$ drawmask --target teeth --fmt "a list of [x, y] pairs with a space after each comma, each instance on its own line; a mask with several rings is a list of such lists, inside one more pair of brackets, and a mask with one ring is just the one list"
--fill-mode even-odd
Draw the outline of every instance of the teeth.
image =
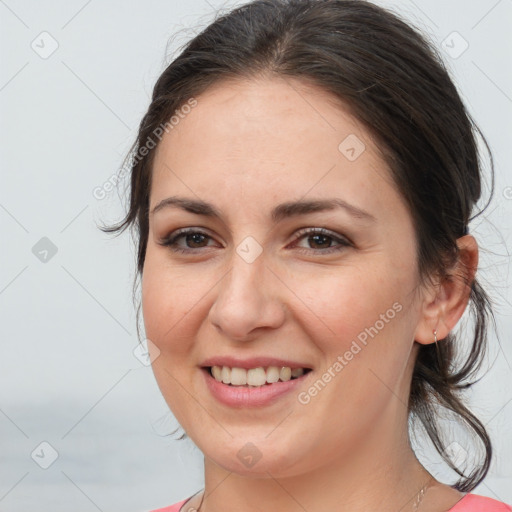
[[280, 371], [280, 380], [285, 381], [287, 381], [291, 379], [291, 368], [287, 367], [282, 367]]
[[218, 366], [214, 366], [211, 368], [211, 372], [214, 378], [218, 381], [222, 381], [222, 368]]
[[266, 374], [266, 378], [267, 382], [272, 383], [278, 382], [279, 380], [280, 375], [280, 371], [278, 367], [273, 366], [268, 368]]
[[248, 382], [248, 372], [241, 368], [232, 368], [231, 371], [231, 378], [230, 383], [233, 385], [244, 385], [250, 383], [248, 384], [255, 385], [251, 382]]
[[243, 368], [236, 367], [232, 368], [224, 366], [213, 366], [210, 371], [213, 377], [219, 382], [236, 386], [260, 387], [268, 383], [275, 383], [280, 380], [284, 382], [302, 376], [305, 372], [303, 368], [294, 368], [293, 370], [289, 367], [281, 367], [271, 366], [267, 368], [260, 367], [247, 370]]
[[[247, 376], [247, 384], [254, 386], [263, 386], [266, 382], [266, 372], [264, 368], [259, 367], [251, 369], [245, 372]], [[238, 369], [243, 372], [244, 372], [244, 369]]]
[[231, 370], [229, 367], [223, 366], [221, 372], [221, 379], [223, 383], [228, 384], [231, 382]]
[[304, 369], [302, 368], [296, 368], [292, 370], [291, 371], [291, 377], [295, 378], [300, 376], [304, 374]]

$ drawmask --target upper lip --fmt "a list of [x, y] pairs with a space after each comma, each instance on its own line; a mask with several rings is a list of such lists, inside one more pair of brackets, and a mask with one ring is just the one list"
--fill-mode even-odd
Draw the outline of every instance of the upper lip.
[[268, 367], [272, 366], [279, 367], [289, 367], [292, 369], [297, 368], [312, 369], [306, 365], [299, 362], [284, 359], [269, 357], [268, 356], [254, 357], [243, 359], [231, 356], [215, 356], [204, 360], [201, 364], [202, 367], [220, 366], [234, 367], [248, 369], [260, 367]]

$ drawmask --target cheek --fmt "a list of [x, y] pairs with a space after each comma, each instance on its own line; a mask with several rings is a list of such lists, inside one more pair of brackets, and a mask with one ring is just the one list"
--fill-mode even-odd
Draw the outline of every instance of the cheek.
[[204, 293], [197, 281], [169, 267], [165, 258], [148, 248], [141, 285], [142, 299], [142, 311], [146, 336], [156, 347], [155, 351], [157, 355], [152, 361], [152, 370], [162, 394], [173, 414], [182, 426], [187, 426], [190, 413], [197, 405], [190, 393], [183, 391], [192, 388], [190, 369], [190, 363], [193, 359], [193, 337], [196, 331], [192, 324], [197, 324], [198, 315], [201, 311], [201, 303], [197, 302]]
[[164, 258], [158, 253], [161, 251], [155, 251], [148, 248], [142, 279], [142, 310], [147, 338], [157, 345], [162, 354], [172, 349], [180, 351], [182, 344], [179, 339], [186, 337], [181, 331], [187, 324], [187, 316], [193, 308], [197, 293], [194, 288], [197, 284], [175, 270], [170, 269]]
[[219, 280], [218, 272], [194, 270], [193, 265], [171, 265], [163, 250], [148, 247], [141, 286], [142, 296], [142, 310], [146, 335], [159, 349], [169, 365], [175, 367], [187, 357], [190, 364], [190, 358], [196, 348], [194, 342], [200, 328], [207, 318], [211, 304], [211, 298], [209, 294], [213, 293]]
[[[339, 344], [341, 340], [349, 341], [368, 328], [378, 322], [378, 328], [383, 329], [382, 321], [395, 317], [397, 306], [393, 309], [393, 304], [400, 301], [402, 282], [386, 282], [380, 277], [382, 273], [367, 267], [363, 270], [351, 268], [333, 269], [328, 273], [297, 276], [290, 287], [296, 291], [296, 295], [302, 300], [309, 314], [303, 318], [303, 325], [309, 332], [312, 339], [318, 338], [319, 334], [325, 334]], [[384, 314], [384, 320], [380, 319]]]
[[408, 359], [412, 336], [408, 299], [414, 277], [411, 272], [396, 272], [391, 262], [380, 262], [373, 265], [367, 265], [363, 268], [354, 266], [334, 269], [327, 275], [297, 278], [292, 287], [307, 307], [303, 308], [304, 315], [297, 315], [302, 328], [322, 354], [322, 363], [326, 371], [330, 370], [341, 377], [334, 379], [346, 390], [351, 389], [352, 396], [345, 396], [345, 403], [354, 402], [356, 396], [366, 396], [376, 383], [379, 387], [378, 375], [392, 386], [398, 377], [400, 370]]
[[389, 389], [395, 390], [398, 395], [404, 367], [408, 360], [410, 347], [408, 308], [405, 303], [411, 276], [403, 275], [397, 280], [392, 272], [386, 274], [381, 266], [368, 267], [364, 269], [346, 268], [338, 271], [336, 276], [308, 279], [296, 279], [297, 293], [305, 300], [307, 315], [302, 317], [301, 326], [322, 354], [322, 363], [318, 377], [321, 382], [306, 390], [312, 408], [320, 415], [332, 416], [331, 411], [336, 411], [336, 418], [325, 429], [326, 435], [337, 437], [341, 425], [350, 431], [354, 439], [376, 420], [376, 416], [394, 395]]

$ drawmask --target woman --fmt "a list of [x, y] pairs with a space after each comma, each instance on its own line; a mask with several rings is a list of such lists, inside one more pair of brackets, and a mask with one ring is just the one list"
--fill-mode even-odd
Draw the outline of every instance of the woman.
[[[142, 121], [132, 156], [131, 198], [128, 216], [112, 232], [135, 226], [138, 239], [138, 270], [142, 280], [142, 312], [155, 377], [167, 403], [184, 430], [205, 456], [205, 490], [160, 511], [320, 511], [512, 511], [510, 505], [469, 492], [486, 476], [491, 460], [491, 443], [483, 424], [465, 407], [458, 393], [481, 362], [491, 310], [487, 295], [477, 281], [478, 244], [467, 228], [474, 206], [481, 194], [480, 167], [473, 125], [448, 74], [425, 40], [396, 16], [365, 1], [258, 0], [223, 15], [190, 42], [158, 79], [148, 111]], [[443, 459], [461, 476], [454, 485], [438, 482], [417, 459], [409, 442], [408, 419], [419, 419]], [[478, 438], [471, 450], [484, 447], [486, 456], [471, 468], [462, 470], [449, 457], [460, 444], [441, 435], [439, 417], [448, 412]], [[452, 332], [467, 307], [476, 317], [469, 356], [454, 366], [461, 339]]]

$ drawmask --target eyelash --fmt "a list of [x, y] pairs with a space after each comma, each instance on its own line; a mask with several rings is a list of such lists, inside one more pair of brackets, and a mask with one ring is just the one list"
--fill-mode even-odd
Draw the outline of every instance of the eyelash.
[[[314, 249], [298, 248], [299, 252], [304, 252], [309, 254], [312, 252], [325, 254], [329, 254], [340, 251], [348, 247], [352, 246], [352, 244], [348, 239], [340, 237], [330, 231], [323, 228], [317, 228], [313, 229], [309, 228], [305, 228], [298, 232], [294, 242], [296, 242], [303, 238], [309, 237], [317, 235], [321, 235], [330, 238], [339, 244], [338, 246], [332, 247], [325, 249]], [[196, 248], [188, 248], [184, 249], [177, 246], [177, 241], [181, 238], [187, 235], [196, 234], [202, 235], [210, 239], [213, 239], [208, 234], [194, 228], [184, 228], [170, 235], [161, 241], [160, 245], [168, 247], [172, 252], [190, 254], [202, 249], [204, 247]]]

